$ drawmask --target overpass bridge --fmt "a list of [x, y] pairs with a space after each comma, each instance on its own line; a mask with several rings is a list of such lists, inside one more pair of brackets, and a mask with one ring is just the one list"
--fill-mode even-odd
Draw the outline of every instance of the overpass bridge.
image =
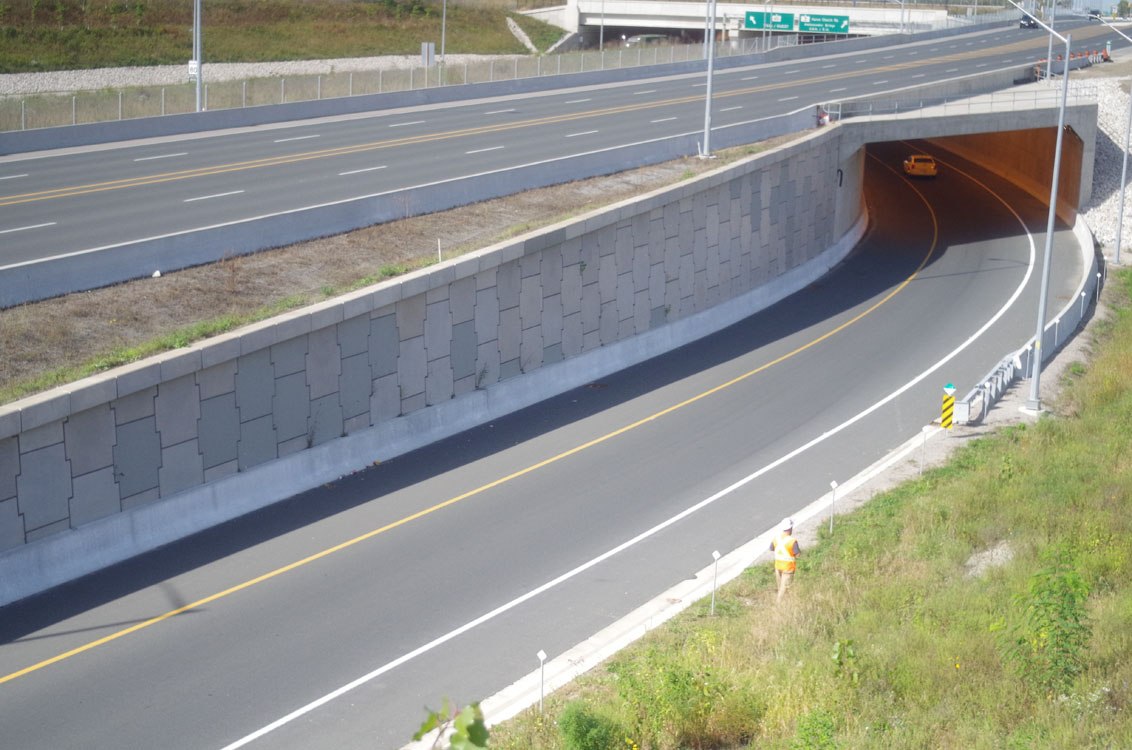
[[[786, 5], [722, 2], [717, 4], [716, 26], [722, 42], [732, 42], [768, 34], [812, 34], [819, 37], [869, 36], [930, 31], [969, 24], [972, 19], [950, 15], [943, 9], [911, 7], [904, 8], [898, 3], [876, 7], [823, 5]], [[705, 3], [658, 0], [569, 0], [565, 5], [529, 11], [528, 14], [580, 35], [588, 47], [596, 44], [603, 28], [605, 41], [620, 44], [622, 35], [629, 36], [646, 32], [661, 33], [677, 38], [702, 40], [705, 26]], [[819, 23], [824, 19], [844, 19], [844, 26]], [[988, 16], [979, 14], [980, 23], [989, 20]], [[1003, 15], [1012, 19], [1018, 13], [1012, 12]]]

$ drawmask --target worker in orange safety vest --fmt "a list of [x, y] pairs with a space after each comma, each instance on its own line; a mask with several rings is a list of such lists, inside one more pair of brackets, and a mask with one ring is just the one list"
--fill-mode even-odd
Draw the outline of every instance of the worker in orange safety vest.
[[786, 517], [780, 524], [780, 532], [772, 541], [770, 548], [775, 554], [775, 573], [778, 591], [776, 600], [780, 603], [786, 591], [790, 586], [796, 569], [796, 559], [801, 553], [800, 547], [797, 540], [793, 535], [793, 518]]

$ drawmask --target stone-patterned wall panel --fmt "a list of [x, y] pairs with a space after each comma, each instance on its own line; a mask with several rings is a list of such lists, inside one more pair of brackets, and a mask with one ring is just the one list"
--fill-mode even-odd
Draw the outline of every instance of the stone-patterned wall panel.
[[449, 356], [451, 347], [452, 323], [449, 300], [447, 298], [427, 304], [425, 326], [425, 347], [429, 361]]
[[[601, 298], [600, 283], [592, 282], [583, 286], [582, 295], [581, 317], [583, 334], [592, 334], [598, 332], [600, 328], [601, 312]], [[589, 350], [589, 344], [585, 350]]]
[[306, 373], [300, 371], [275, 380], [275, 392], [273, 410], [275, 433], [276, 440], [281, 442], [308, 435], [309, 431], [308, 421], [311, 415], [311, 396], [310, 389], [306, 382]]
[[582, 272], [580, 262], [568, 266], [563, 269], [561, 288], [562, 315], [568, 315], [581, 312], [583, 293]]
[[200, 398], [195, 378], [190, 374], [159, 384], [155, 405], [157, 429], [160, 435], [162, 448], [197, 438], [198, 422], [200, 415]]
[[543, 290], [538, 276], [528, 276], [521, 280], [519, 303], [520, 325], [524, 330], [541, 325], [542, 315]]
[[159, 473], [160, 490], [163, 497], [197, 486], [203, 482], [203, 464], [197, 440], [191, 439], [179, 444], [167, 447], [162, 449], [161, 458], [162, 463]]
[[397, 327], [397, 316], [391, 312], [371, 319], [370, 324], [370, 340], [369, 357], [374, 379], [396, 374], [399, 352], [399, 337]]
[[370, 413], [374, 424], [400, 416], [401, 402], [400, 388], [396, 374], [390, 374], [373, 380], [373, 391], [370, 401]]
[[201, 401], [201, 415], [198, 427], [200, 447], [204, 468], [207, 469], [236, 459], [240, 432], [239, 414], [236, 407], [234, 391]]
[[203, 369], [195, 375], [200, 397], [203, 401], [223, 394], [234, 393], [235, 389], [235, 379], [237, 364], [237, 360], [231, 360]]
[[562, 288], [563, 280], [563, 254], [560, 246], [554, 246], [546, 249], [540, 253], [540, 276], [543, 296], [548, 297], [559, 293]]
[[500, 369], [501, 363], [498, 345], [496, 341], [487, 341], [479, 344], [477, 348], [475, 382], [477, 388], [483, 388], [500, 381]]
[[453, 379], [457, 381], [475, 375], [476, 356], [477, 346], [475, 321], [470, 319], [452, 325], [450, 354], [452, 375]]
[[342, 373], [340, 377], [340, 401], [344, 419], [351, 419], [369, 413], [370, 399], [372, 388], [372, 376], [369, 363], [368, 353], [364, 351], [342, 359]]
[[424, 405], [425, 401], [424, 396], [426, 384], [427, 368], [427, 361], [423, 335], [400, 342], [400, 353], [398, 371], [398, 380], [402, 402], [401, 407], [401, 414], [407, 414]]
[[427, 368], [425, 397], [427, 405], [431, 406], [452, 399], [454, 392], [454, 381], [450, 357], [446, 356], [429, 360]]
[[496, 288], [500, 311], [518, 307], [520, 303], [520, 294], [521, 280], [519, 264], [513, 260], [499, 266], [496, 272]]
[[310, 405], [310, 439], [309, 446], [318, 445], [342, 436], [343, 432], [343, 419], [341, 406], [338, 400], [337, 394], [331, 394], [312, 401]]
[[528, 372], [538, 368], [543, 364], [544, 341], [540, 326], [536, 325], [522, 330], [520, 344], [520, 368], [522, 372]]
[[159, 484], [158, 472], [161, 464], [161, 447], [155, 417], [147, 417], [117, 427], [114, 455], [115, 474], [120, 488], [120, 497], [124, 499], [152, 489], [158, 488]]
[[358, 315], [343, 321], [337, 325], [337, 337], [342, 359], [368, 352], [369, 346], [370, 320], [368, 315]]
[[306, 378], [310, 391], [310, 399], [316, 399], [338, 392], [341, 366], [341, 356], [337, 338], [337, 327], [327, 327], [312, 332], [309, 336], [306, 369]]
[[474, 314], [474, 328], [476, 341], [480, 344], [497, 341], [499, 337], [500, 317], [500, 307], [496, 287], [491, 286], [477, 290]]
[[239, 470], [243, 471], [276, 458], [277, 454], [277, 443], [272, 415], [268, 415], [241, 423], [237, 455]]
[[32, 531], [60, 523], [69, 523], [69, 501], [73, 492], [70, 466], [67, 460], [63, 443], [59, 443], [23, 453], [20, 457], [21, 470], [17, 480], [17, 492], [19, 499], [19, 510], [24, 519], [24, 525], [29, 537]]
[[[71, 463], [71, 469], [74, 477], [113, 465], [113, 448], [115, 437], [114, 415], [106, 403], [70, 416], [64, 425], [65, 441], [67, 456]], [[2, 486], [2, 473], [0, 473], [0, 497], [5, 497]], [[0, 455], [0, 465], [4, 461]]]
[[16, 479], [20, 470], [18, 440], [17, 435], [0, 439], [0, 500], [16, 497], [17, 493], [17, 483]]
[[301, 335], [278, 343], [270, 347], [270, 357], [273, 367], [273, 375], [277, 379], [303, 371], [306, 367], [307, 347], [307, 336]]
[[119, 487], [115, 481], [113, 465], [78, 476], [73, 478], [73, 496], [69, 504], [70, 526], [74, 528], [95, 520], [121, 512], [122, 506]]
[[235, 379], [236, 391], [236, 402], [239, 409], [240, 421], [244, 422], [270, 415], [274, 393], [274, 369], [270, 359], [270, 350], [266, 348], [240, 357], [238, 361]]
[[542, 301], [542, 310], [540, 327], [544, 345], [548, 347], [560, 344], [562, 339], [562, 329], [563, 307], [561, 294], [556, 293], [545, 296]]
[[23, 519], [19, 512], [17, 499], [13, 497], [9, 499], [0, 500], [0, 551], [17, 547], [25, 544], [25, 535]]
[[449, 302], [453, 325], [467, 322], [473, 320], [475, 316], [475, 306], [477, 299], [477, 279], [473, 275], [453, 282], [450, 287]]
[[499, 329], [498, 340], [499, 358], [501, 362], [505, 362], [519, 359], [522, 328], [519, 308], [516, 306], [499, 311]]

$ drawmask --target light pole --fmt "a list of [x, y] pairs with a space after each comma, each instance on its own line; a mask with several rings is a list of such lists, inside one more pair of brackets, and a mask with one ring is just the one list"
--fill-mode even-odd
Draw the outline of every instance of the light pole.
[[203, 70], [202, 57], [201, 0], [194, 0], [194, 19], [193, 56], [196, 63], [196, 88], [195, 92], [196, 100], [196, 112], [202, 111], [202, 86]]
[[[1043, 270], [1039, 300], [1036, 329], [1030, 393], [1026, 405], [1029, 410], [1040, 411], [1040, 380], [1042, 361], [1042, 341], [1044, 332], [1048, 292], [1054, 228], [1056, 217], [1056, 209], [1067, 96], [1071, 36], [1063, 36], [1039, 19], [1038, 23], [1050, 34], [1065, 42], [1066, 50], [1064, 58], [1063, 83], [1056, 138], [1055, 155], [1048, 214], [1043, 261]], [[1022, 10], [1021, 6], [1014, 0], [1010, 0], [1011, 4]]]
[[440, 71], [440, 85], [444, 85], [445, 50], [446, 32], [446, 12], [447, 0], [443, 0], [442, 9], [442, 27], [441, 48]]
[[706, 31], [708, 35], [707, 56], [707, 79], [706, 92], [704, 137], [702, 157], [707, 158], [711, 157], [710, 144], [711, 114], [713, 77], [715, 24], [716, 0], [711, 0], [710, 7], [710, 22]]
[[602, 0], [601, 5], [601, 14], [599, 36], [599, 50], [604, 52], [604, 10], [605, 0]]

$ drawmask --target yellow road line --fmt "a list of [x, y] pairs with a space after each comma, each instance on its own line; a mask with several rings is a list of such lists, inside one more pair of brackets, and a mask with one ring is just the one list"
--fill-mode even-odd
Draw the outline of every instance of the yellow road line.
[[833, 329], [785, 354], [710, 389], [587, 442], [447, 500], [242, 583], [70, 650], [0, 678], [2, 684], [156, 624], [172, 617], [200, 607], [342, 550], [518, 478], [628, 432], [741, 382], [805, 351], [851, 326], [880, 307], [906, 287], [922, 270], [934, 252], [938, 242], [938, 223], [934, 212], [926, 199], [915, 186], [910, 186], [927, 208], [932, 220], [933, 234], [927, 252], [916, 269], [899, 285], [867, 309]]

